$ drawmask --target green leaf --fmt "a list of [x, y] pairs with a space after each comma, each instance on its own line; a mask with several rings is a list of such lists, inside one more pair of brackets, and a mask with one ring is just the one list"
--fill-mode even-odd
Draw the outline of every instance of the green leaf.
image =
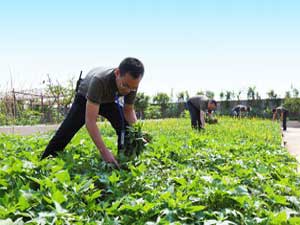
[[93, 188], [93, 180], [91, 179], [89, 180], [85, 180], [81, 183], [79, 185], [77, 188], [79, 187], [79, 192], [85, 192], [91, 188], [92, 186]]
[[52, 196], [53, 200], [59, 203], [60, 204], [66, 201], [67, 200], [65, 196], [58, 190], [56, 190]]
[[170, 192], [166, 192], [160, 195], [160, 199], [164, 200], [168, 200], [171, 196], [171, 193]]
[[101, 196], [101, 190], [99, 190], [95, 192], [89, 197], [89, 201], [91, 201]]
[[34, 177], [28, 176], [27, 178], [37, 183], [38, 184], [42, 183], [41, 182], [40, 180]]
[[109, 181], [113, 184], [114, 184], [119, 181], [120, 178], [119, 177], [114, 171], [111, 176], [108, 177]]
[[28, 208], [30, 207], [30, 205], [27, 200], [23, 195], [21, 195], [18, 200], [18, 204], [20, 209], [22, 210], [20, 211], [23, 211]]
[[57, 171], [59, 172], [55, 173], [55, 177], [62, 183], [69, 183], [70, 181], [70, 176], [68, 171], [66, 170], [60, 170], [62, 171]]
[[185, 178], [174, 177], [173, 180], [177, 182], [179, 184], [183, 186], [186, 186], [187, 182], [186, 182]]
[[192, 213], [204, 210], [204, 209], [207, 207], [202, 205], [199, 205], [195, 206], [189, 206], [187, 209], [188, 212], [191, 213]]
[[275, 195], [273, 197], [276, 203], [278, 204], [285, 205], [289, 205], [289, 204], [286, 200], [285, 196]]
[[149, 210], [154, 209], [152, 208], [156, 205], [154, 203], [146, 202], [142, 208], [142, 209], [146, 214]]
[[287, 222], [287, 216], [285, 211], [283, 211], [274, 216], [273, 217], [271, 222], [273, 223], [271, 224], [286, 224]]
[[115, 212], [119, 207], [122, 201], [123, 200], [118, 200], [114, 202], [113, 202], [111, 206], [112, 207], [109, 207], [105, 209], [107, 213], [113, 215], [114, 212], [115, 214]]
[[300, 223], [300, 217], [293, 217], [289, 219], [288, 222], [290, 225], [299, 225]]
[[139, 210], [141, 207], [139, 204], [134, 205], [130, 205], [126, 204], [127, 205], [122, 205], [119, 209], [120, 211], [127, 210], [135, 212]]

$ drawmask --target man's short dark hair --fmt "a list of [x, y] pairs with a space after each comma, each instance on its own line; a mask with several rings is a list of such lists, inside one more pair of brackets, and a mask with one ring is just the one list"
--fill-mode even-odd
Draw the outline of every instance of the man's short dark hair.
[[210, 103], [215, 105], [217, 108], [217, 101], [213, 99], [212, 99], [208, 101], [210, 102]]
[[276, 108], [273, 108], [272, 111], [274, 114], [276, 112]]
[[141, 61], [135, 58], [129, 57], [127, 58], [126, 58], [121, 62], [119, 66], [120, 74], [122, 76], [123, 76], [127, 73], [129, 73], [134, 79], [138, 79], [139, 77], [143, 77], [144, 73], [144, 66]]

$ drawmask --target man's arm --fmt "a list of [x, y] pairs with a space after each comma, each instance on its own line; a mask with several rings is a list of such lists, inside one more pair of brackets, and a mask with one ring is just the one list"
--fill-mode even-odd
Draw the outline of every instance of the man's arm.
[[200, 109], [200, 114], [201, 128], [205, 128], [205, 112], [201, 110]]
[[117, 166], [118, 166], [119, 168], [118, 163], [111, 152], [106, 147], [104, 143], [96, 123], [99, 111], [99, 105], [87, 100], [86, 107], [86, 112], [85, 121], [86, 127], [92, 139], [99, 151], [102, 157], [106, 162], [113, 163]]
[[134, 107], [133, 105], [125, 104], [124, 107], [124, 115], [125, 119], [129, 124], [130, 125], [131, 125], [137, 121], [136, 113], [135, 112]]

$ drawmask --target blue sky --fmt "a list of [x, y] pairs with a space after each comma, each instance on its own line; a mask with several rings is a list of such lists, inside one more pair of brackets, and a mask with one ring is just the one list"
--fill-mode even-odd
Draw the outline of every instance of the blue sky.
[[10, 77], [13, 76], [13, 86], [18, 89], [40, 87], [47, 74], [63, 82], [74, 76], [78, 76], [80, 70], [86, 73], [95, 66], [116, 67], [124, 57], [133, 56], [144, 61], [146, 72], [139, 90], [151, 95], [160, 92], [170, 93], [172, 88], [174, 93], [186, 90], [192, 95], [199, 90], [212, 90], [217, 94], [223, 90], [244, 90], [244, 95], [248, 86], [254, 86], [263, 95], [272, 88], [281, 95], [292, 85], [300, 90], [300, 2], [287, 0], [261, 1], [229, 1], [174, 1], [72, 1], [12, 1], [1, 2], [0, 13], [0, 90], [10, 90]]

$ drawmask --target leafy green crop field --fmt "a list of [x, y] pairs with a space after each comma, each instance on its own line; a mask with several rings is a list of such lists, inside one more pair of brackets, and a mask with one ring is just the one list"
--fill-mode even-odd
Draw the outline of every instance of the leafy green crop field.
[[[218, 124], [208, 125], [205, 131], [198, 132], [191, 130], [189, 119], [173, 119], [145, 122], [143, 130], [148, 131], [153, 137], [152, 141], [138, 158], [128, 163], [126, 170], [116, 170], [102, 162], [98, 152], [94, 146], [85, 129], [79, 132], [59, 158], [39, 161], [39, 158], [51, 135], [24, 137], [0, 135], [0, 224], [149, 224], [223, 224], [300, 224], [300, 175], [297, 171], [297, 162], [281, 145], [280, 125], [267, 120], [251, 119], [234, 119], [221, 117]], [[116, 139], [113, 129], [105, 123], [102, 127], [102, 133], [106, 143], [116, 153]]]

